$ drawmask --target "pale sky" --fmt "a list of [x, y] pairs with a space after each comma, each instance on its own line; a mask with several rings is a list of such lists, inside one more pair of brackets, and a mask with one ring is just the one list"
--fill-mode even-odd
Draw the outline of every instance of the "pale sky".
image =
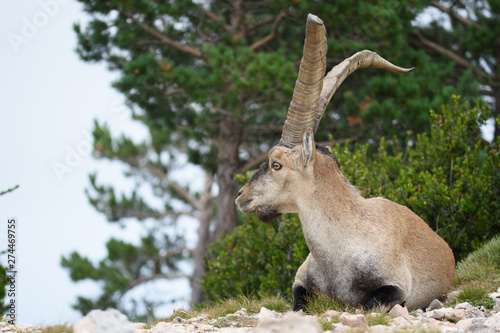
[[[97, 161], [88, 153], [92, 141], [88, 139], [95, 118], [109, 123], [115, 133], [125, 132], [136, 139], [144, 138], [147, 132], [144, 127], [131, 121], [129, 111], [123, 105], [123, 97], [110, 86], [116, 74], [109, 72], [103, 64], [92, 65], [79, 60], [75, 52], [76, 38], [72, 28], [73, 23], [88, 20], [77, 2], [64, 0], [26, 0], [22, 1], [1, 1], [0, 6], [0, 81], [0, 192], [19, 184], [21, 188], [0, 198], [0, 250], [6, 249], [7, 218], [17, 217], [19, 228], [17, 235], [18, 277], [17, 293], [18, 323], [49, 324], [72, 323], [81, 316], [70, 308], [78, 295], [90, 296], [97, 295], [98, 289], [93, 283], [74, 283], [70, 281], [68, 272], [60, 267], [60, 258], [74, 250], [95, 260], [105, 257], [105, 243], [111, 236], [130, 241], [137, 241], [142, 229], [135, 224], [125, 230], [106, 222], [105, 218], [91, 207], [84, 193], [90, 172], [98, 171], [98, 179], [117, 184], [119, 189], [127, 189], [132, 186], [120, 176], [123, 169], [119, 164]], [[177, 281], [156, 286], [152, 291], [166, 300], [190, 295], [187, 281]], [[159, 316], [166, 316], [171, 308], [155, 309]]]

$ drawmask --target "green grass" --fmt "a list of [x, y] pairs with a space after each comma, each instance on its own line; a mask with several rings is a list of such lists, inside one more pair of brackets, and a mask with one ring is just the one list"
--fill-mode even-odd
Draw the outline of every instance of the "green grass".
[[445, 305], [452, 306], [465, 301], [469, 302], [473, 306], [483, 305], [487, 308], [492, 308], [495, 302], [486, 295], [496, 290], [500, 284], [500, 236], [496, 236], [495, 238], [485, 244], [480, 248], [469, 255], [463, 260], [457, 264], [455, 279], [453, 289], [456, 293], [446, 301]]
[[467, 284], [462, 287], [459, 293], [455, 296], [454, 300], [458, 303], [463, 302], [467, 302], [474, 306], [478, 306], [482, 305], [488, 309], [492, 309], [497, 302], [492, 299], [487, 295], [492, 291], [485, 288], [484, 286], [471, 284]]
[[328, 318], [323, 316], [323, 317], [318, 318], [318, 322], [324, 331], [332, 330], [332, 325], [333, 321], [328, 320]]
[[366, 319], [369, 326], [380, 325], [389, 325], [391, 319], [388, 314], [388, 310], [385, 308], [376, 308], [374, 309], [364, 313]]
[[343, 311], [347, 311], [347, 307], [341, 303], [338, 302], [328, 296], [317, 293], [308, 298], [307, 304], [304, 310], [308, 313], [314, 315], [318, 315], [318, 316], [322, 314], [328, 310]]

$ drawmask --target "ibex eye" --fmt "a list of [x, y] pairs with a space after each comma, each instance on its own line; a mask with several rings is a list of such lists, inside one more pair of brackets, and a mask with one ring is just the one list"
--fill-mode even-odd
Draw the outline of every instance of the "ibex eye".
[[281, 164], [277, 162], [273, 162], [272, 167], [274, 170], [279, 170], [283, 167], [282, 166]]

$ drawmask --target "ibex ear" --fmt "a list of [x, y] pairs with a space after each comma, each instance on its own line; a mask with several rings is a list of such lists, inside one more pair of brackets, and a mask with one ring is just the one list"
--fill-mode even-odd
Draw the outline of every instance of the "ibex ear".
[[303, 166], [306, 167], [312, 163], [314, 162], [315, 145], [312, 131], [306, 131], [303, 138], [302, 145], [302, 158]]

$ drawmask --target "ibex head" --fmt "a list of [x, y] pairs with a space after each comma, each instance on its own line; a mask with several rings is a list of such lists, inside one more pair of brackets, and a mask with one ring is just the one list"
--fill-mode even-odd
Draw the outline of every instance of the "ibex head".
[[[372, 67], [384, 69], [399, 73], [407, 73], [413, 69], [406, 69], [393, 65], [375, 53], [367, 50], [357, 53], [336, 66], [325, 77], [327, 48], [326, 31], [322, 21], [315, 15], [309, 14], [307, 21], [306, 36], [303, 55], [292, 99], [279, 143], [270, 150], [268, 163], [262, 166], [254, 175], [248, 184], [243, 187], [239, 193], [236, 203], [243, 213], [249, 213], [256, 212], [261, 220], [268, 221], [278, 216], [282, 213], [297, 212], [297, 201], [301, 201], [302, 197], [307, 198], [310, 192], [315, 189], [313, 177], [313, 173], [318, 173], [319, 165], [314, 165], [318, 155], [314, 140], [314, 134], [328, 103], [337, 89], [349, 74], [360, 68]], [[333, 155], [330, 154], [322, 148], [319, 153], [330, 161], [329, 167], [338, 170], [338, 163]]]
[[307, 195], [307, 191], [312, 189], [311, 183], [312, 179], [315, 151], [314, 143], [311, 132], [304, 134], [304, 139], [302, 144], [291, 148], [281, 145], [274, 146], [269, 153], [269, 160], [253, 176], [249, 183], [242, 188], [236, 201], [239, 208], [243, 213], [249, 213], [256, 212], [260, 220], [268, 222], [277, 217], [282, 213], [293, 212], [297, 212], [297, 204], [298, 196]]

